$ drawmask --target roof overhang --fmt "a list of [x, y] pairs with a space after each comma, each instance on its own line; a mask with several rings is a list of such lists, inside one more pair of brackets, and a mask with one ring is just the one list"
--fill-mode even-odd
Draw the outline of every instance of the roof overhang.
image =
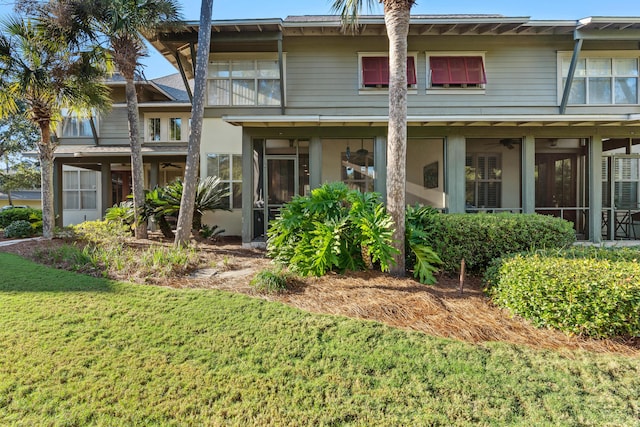
[[[551, 115], [459, 115], [407, 116], [407, 126], [442, 127], [566, 127], [621, 126], [640, 126], [640, 114], [592, 115], [564, 115], [555, 114]], [[372, 127], [377, 126], [388, 126], [388, 116], [339, 116], [311, 115], [289, 116], [228, 116], [221, 117], [226, 122], [236, 126], [253, 127], [312, 127], [323, 126], [327, 127], [356, 126]]]

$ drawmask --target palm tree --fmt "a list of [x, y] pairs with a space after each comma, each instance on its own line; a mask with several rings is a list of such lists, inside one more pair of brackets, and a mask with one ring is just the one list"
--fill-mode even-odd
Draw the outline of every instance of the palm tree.
[[[391, 269], [391, 273], [397, 276], [405, 276], [405, 209], [406, 165], [407, 111], [407, 42], [410, 20], [410, 11], [416, 0], [378, 0], [384, 5], [384, 15], [386, 31], [389, 41], [389, 111], [387, 145], [387, 208], [395, 224], [395, 230], [393, 236], [398, 254], [394, 256], [395, 264]], [[357, 26], [357, 18], [363, 8], [364, 0], [334, 0], [332, 9], [340, 14], [345, 24], [352, 27]], [[376, 0], [366, 0], [366, 5], [370, 9], [374, 7]]]
[[143, 35], [148, 35], [161, 28], [177, 25], [181, 19], [179, 3], [175, 0], [54, 0], [60, 10], [65, 12], [59, 15], [58, 25], [66, 31], [83, 35], [94, 41], [105, 39], [110, 47], [112, 58], [118, 71], [125, 80], [125, 92], [130, 143], [133, 192], [133, 202], [136, 207], [136, 238], [147, 238], [146, 224], [137, 217], [145, 202], [144, 185], [144, 173], [139, 120], [138, 103], [134, 80], [140, 68], [140, 58], [147, 55]]
[[[201, 6], [200, 27], [198, 38], [198, 43], [196, 63], [194, 92], [191, 121], [191, 132], [189, 139], [188, 151], [185, 170], [184, 189], [182, 193], [181, 206], [177, 224], [175, 244], [179, 246], [187, 244], [191, 231], [191, 225], [194, 219], [194, 204], [196, 196], [197, 176], [199, 161], [206, 86], [206, 80], [211, 37], [211, 20], [213, 0], [202, 0]], [[195, 231], [199, 232], [200, 226]]]
[[3, 22], [0, 29], [0, 118], [19, 112], [19, 102], [25, 103], [27, 116], [39, 128], [40, 138], [38, 144], [39, 158], [41, 166], [42, 182], [43, 232], [44, 238], [52, 238], [55, 224], [53, 194], [53, 157], [56, 144], [52, 138], [52, 131], [60, 117], [62, 109], [87, 112], [92, 108], [107, 109], [109, 96], [108, 88], [102, 82], [105, 71], [104, 62], [96, 55], [97, 51], [80, 51], [77, 44], [49, 31], [42, 23], [48, 16], [41, 15], [31, 19], [10, 18]]

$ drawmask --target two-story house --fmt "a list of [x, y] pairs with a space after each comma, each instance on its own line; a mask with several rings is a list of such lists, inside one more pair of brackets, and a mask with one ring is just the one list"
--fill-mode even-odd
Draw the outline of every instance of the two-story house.
[[[494, 15], [417, 16], [412, 17], [408, 41], [408, 79], [407, 202], [428, 204], [449, 212], [538, 212], [573, 220], [579, 238], [594, 240], [636, 237], [635, 219], [640, 220], [640, 137], [639, 63], [640, 57], [640, 17], [590, 18], [574, 21], [542, 21]], [[262, 243], [269, 223], [292, 196], [305, 193], [327, 181], [343, 181], [355, 188], [385, 192], [388, 91], [387, 39], [383, 16], [361, 16], [357, 33], [343, 33], [339, 16], [306, 16], [275, 19], [215, 21], [212, 25], [200, 175], [220, 175], [231, 190], [230, 213], [216, 213], [207, 220], [225, 228], [229, 234], [241, 234], [244, 244]], [[99, 141], [82, 140], [87, 151], [70, 151], [64, 138], [60, 153], [56, 164], [100, 168], [102, 200], [101, 210], [117, 199], [111, 178], [117, 164], [127, 170], [124, 111], [115, 110], [109, 118], [98, 119]], [[184, 144], [172, 156], [170, 140], [150, 141], [157, 118], [168, 127], [178, 112], [188, 115], [189, 103], [168, 98], [141, 103], [150, 185], [156, 182], [160, 162], [180, 164], [184, 161]], [[179, 31], [159, 34], [149, 40], [179, 70], [183, 81], [192, 79], [199, 23], [191, 23]], [[112, 148], [107, 135], [118, 134], [118, 148]], [[118, 157], [99, 150], [118, 150]], [[61, 180], [58, 186], [64, 190], [67, 181]]]

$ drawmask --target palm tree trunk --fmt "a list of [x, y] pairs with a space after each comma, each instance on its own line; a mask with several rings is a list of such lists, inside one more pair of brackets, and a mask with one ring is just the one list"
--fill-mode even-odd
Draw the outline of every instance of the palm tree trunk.
[[129, 128], [129, 135], [131, 151], [131, 162], [133, 193], [134, 215], [136, 225], [135, 232], [136, 239], [145, 239], [148, 237], [147, 232], [147, 226], [145, 221], [140, 221], [140, 217], [139, 213], [142, 209], [145, 201], [144, 190], [144, 171], [139, 129], [139, 121], [137, 95], [135, 89], [133, 77], [126, 78], [126, 94], [127, 112]]
[[393, 236], [398, 254], [394, 256], [395, 265], [391, 267], [390, 271], [392, 275], [401, 277], [405, 275], [405, 198], [406, 176], [407, 102], [407, 41], [410, 18], [411, 2], [401, 2], [395, 1], [392, 7], [385, 7], [385, 22], [389, 43], [389, 114], [387, 146], [387, 208], [395, 224], [395, 230]]
[[55, 226], [53, 171], [53, 159], [54, 147], [51, 142], [50, 123], [48, 120], [38, 121], [41, 135], [41, 140], [39, 144], [39, 157], [41, 168], [41, 187], [42, 207], [43, 237], [47, 239], [52, 239], [53, 237]]
[[[192, 110], [191, 126], [185, 170], [184, 184], [174, 244], [178, 246], [185, 245], [189, 239], [194, 219], [194, 209], [198, 180], [198, 171], [203, 120], [206, 85], [206, 77], [208, 70], [208, 64], [211, 36], [211, 20], [213, 0], [202, 0], [201, 6], [200, 27], [198, 38], [198, 45], [196, 57], [195, 82]], [[199, 232], [199, 228], [194, 231]]]

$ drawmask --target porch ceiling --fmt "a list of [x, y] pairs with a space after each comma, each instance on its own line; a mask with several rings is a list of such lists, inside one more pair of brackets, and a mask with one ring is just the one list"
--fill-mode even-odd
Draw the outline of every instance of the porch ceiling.
[[[119, 156], [131, 156], [131, 150], [129, 146], [100, 146], [78, 145], [62, 145], [57, 147], [54, 156], [60, 158], [104, 157]], [[142, 152], [143, 156], [156, 156], [179, 155], [187, 155], [187, 150], [186, 145], [181, 146], [142, 146]]]
[[[622, 114], [624, 115], [476, 115], [454, 116], [407, 116], [407, 126], [442, 127], [591, 127], [600, 126], [623, 127], [633, 127], [640, 126], [640, 115]], [[223, 116], [223, 120], [236, 126], [253, 127], [311, 127], [324, 126], [339, 127], [343, 126], [382, 127], [387, 126], [388, 116], [341, 116], [307, 115], [297, 116], [285, 115], [283, 116]]]

